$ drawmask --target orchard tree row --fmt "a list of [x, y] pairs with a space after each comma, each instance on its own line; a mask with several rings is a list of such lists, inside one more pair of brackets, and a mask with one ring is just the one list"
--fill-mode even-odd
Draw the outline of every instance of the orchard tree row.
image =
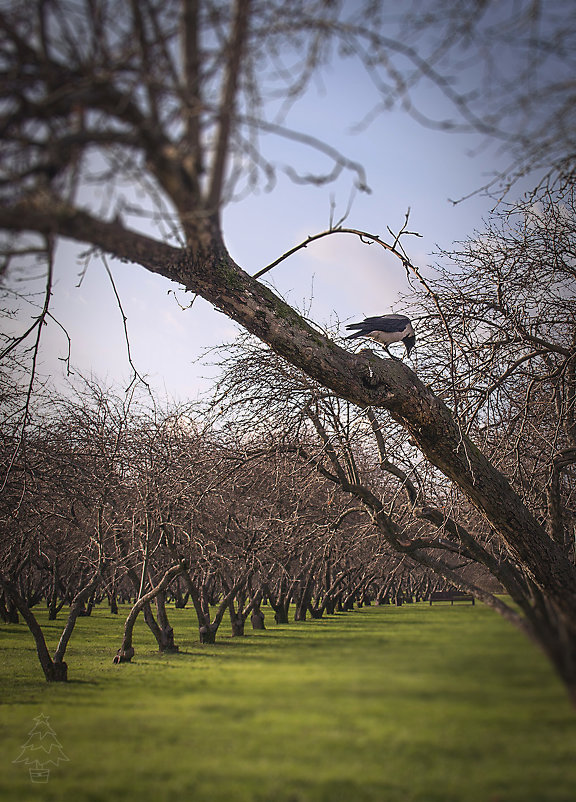
[[[318, 446], [304, 430], [294, 440], [269, 430], [231, 422], [221, 413], [189, 407], [160, 412], [144, 394], [137, 401], [134, 390], [120, 396], [86, 381], [69, 397], [38, 400], [23, 440], [14, 443], [14, 431], [6, 423], [3, 441], [5, 487], [1, 497], [0, 613], [6, 621], [17, 622], [21, 615], [33, 634], [46, 679], [66, 680], [65, 651], [78, 616], [89, 614], [94, 603], [106, 600], [115, 612], [120, 602], [133, 604], [116, 661], [129, 661], [134, 653], [131, 634], [137, 615], [142, 612], [162, 651], [177, 649], [166, 606], [166, 598], [195, 609], [200, 641], [213, 643], [224, 616], [230, 616], [233, 636], [242, 635], [248, 618], [254, 627], [264, 628], [262, 601], [272, 608], [277, 623], [287, 623], [291, 604], [297, 621], [350, 608], [356, 603], [425, 594], [440, 583], [426, 571], [416, 570], [412, 560], [394, 554], [371, 522], [365, 506], [323, 474]], [[62, 637], [54, 654], [49, 654], [35, 608], [46, 605], [49, 619], [63, 618]], [[350, 458], [369, 467], [361, 451], [353, 455], [350, 442]]]

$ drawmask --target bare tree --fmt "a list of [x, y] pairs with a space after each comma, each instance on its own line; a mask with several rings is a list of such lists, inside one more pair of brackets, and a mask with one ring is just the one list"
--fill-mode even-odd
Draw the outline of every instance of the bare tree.
[[168, 586], [173, 579], [185, 570], [185, 565], [181, 564], [177, 564], [168, 569], [159, 582], [145, 594], [139, 598], [132, 608], [125, 622], [124, 633], [121, 646], [114, 659], [114, 663], [130, 662], [135, 653], [133, 645], [133, 631], [135, 623], [140, 612], [160, 593]]
[[[426, 322], [426, 341], [422, 372], [436, 392], [451, 402], [462, 430], [472, 435], [485, 454], [508, 476], [523, 504], [533, 511], [544, 531], [541, 540], [557, 544], [569, 562], [575, 562], [576, 373], [576, 269], [576, 210], [573, 186], [560, 191], [497, 210], [484, 230], [475, 234], [451, 254], [446, 254], [436, 276], [429, 278], [427, 296], [419, 296], [419, 310]], [[565, 619], [525, 564], [498, 548], [498, 568], [509, 562], [518, 578], [518, 591], [503, 581], [533, 629], [535, 636], [562, 674], [570, 671], [571, 639], [564, 640]]]
[[[11, 444], [4, 457], [13, 463], [6, 475], [0, 506], [3, 526], [0, 541], [1, 566], [0, 581], [6, 594], [15, 604], [29, 626], [37, 644], [38, 654], [47, 680], [66, 681], [67, 668], [63, 658], [78, 616], [83, 615], [94, 593], [103, 589], [110, 577], [111, 566], [120, 558], [116, 544], [126, 528], [126, 494], [123, 479], [127, 469], [125, 433], [129, 414], [129, 402], [117, 404], [95, 383], [84, 382], [77, 390], [77, 395], [58, 399], [52, 396], [37, 404], [26, 431], [13, 435], [9, 421], [4, 421]], [[43, 639], [42, 629], [32, 609], [42, 599], [47, 600], [49, 618], [54, 619], [58, 611], [68, 604], [67, 618], [58, 649], [50, 660]]]
[[[354, 559], [359, 585], [349, 598], [380, 576], [378, 562], [393, 553], [404, 557], [404, 569], [419, 565], [486, 603], [532, 639], [545, 652], [569, 688], [573, 648], [563, 640], [564, 621], [507, 544], [495, 535], [465, 498], [444, 484], [439, 473], [430, 468], [403, 431], [370, 406], [363, 412], [330, 393], [248, 337], [241, 337], [232, 348], [219, 384], [218, 405], [226, 399], [238, 427], [250, 423], [250, 430], [257, 433], [259, 415], [264, 429], [276, 428], [278, 447], [293, 454], [355, 500], [359, 508], [365, 510], [378, 537], [378, 548]], [[558, 386], [550, 403], [542, 398], [538, 373], [526, 382], [526, 359], [517, 360], [522, 367], [521, 378], [503, 374], [492, 356], [495, 340], [504, 347], [512, 339], [518, 345], [515, 329], [488, 329], [484, 344], [476, 335], [477, 349], [471, 347], [473, 325], [486, 332], [486, 309], [492, 261], [485, 254], [486, 294], [470, 293], [468, 310], [463, 304], [461, 278], [447, 273], [446, 281], [454, 291], [427, 301], [437, 313], [436, 303], [446, 300], [444, 317], [438, 316], [438, 327], [451, 320], [450, 333], [460, 345], [462, 358], [453, 364], [458, 378], [459, 410], [467, 388], [472, 404], [458, 419], [463, 432], [467, 418], [472, 427], [480, 416], [486, 451], [493, 437], [494, 457], [510, 475], [526, 505], [542, 518], [542, 506], [548, 497], [548, 531], [563, 547], [566, 561], [574, 563], [573, 535], [567, 536], [566, 527], [574, 528], [572, 460], [573, 398], [569, 365], [574, 358], [569, 351], [561, 356], [562, 371], [553, 370]], [[553, 332], [552, 319], [564, 330], [562, 314], [573, 315], [572, 304], [561, 297], [554, 316], [549, 313], [554, 294], [545, 298], [542, 278], [529, 271], [540, 303], [531, 336], [536, 337], [537, 325], [547, 324], [549, 337]], [[480, 364], [485, 386], [490, 385], [488, 366], [501, 380], [489, 395], [504, 394], [496, 421], [489, 406], [477, 407], [478, 377], [467, 384], [466, 358]], [[449, 366], [449, 341], [441, 346], [430, 333], [430, 379], [448, 393], [452, 387]], [[305, 607], [312, 595], [311, 573], [307, 575]], [[463, 337], [459, 337], [456, 314], [464, 315]], [[501, 291], [503, 306], [508, 292], [516, 294], [515, 284]], [[348, 536], [362, 544], [359, 525]], [[482, 256], [474, 251], [474, 270], [477, 274]], [[526, 284], [521, 285], [524, 299], [532, 307]], [[541, 380], [547, 386], [551, 362]], [[517, 412], [510, 402], [511, 398], [522, 403]], [[503, 588], [510, 595], [512, 603], [501, 597]], [[541, 307], [548, 309], [547, 317], [540, 319]], [[545, 463], [542, 444], [550, 450]], [[447, 368], [437, 371], [436, 359]], [[525, 316], [522, 326], [530, 326]]]

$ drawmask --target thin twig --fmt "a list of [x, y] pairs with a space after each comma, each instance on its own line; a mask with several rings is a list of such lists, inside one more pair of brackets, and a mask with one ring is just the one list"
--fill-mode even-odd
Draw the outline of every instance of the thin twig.
[[133, 371], [133, 376], [126, 391], [127, 393], [134, 381], [139, 380], [147, 389], [151, 396], [152, 394], [151, 387], [147, 381], [142, 376], [137, 369], [132, 359], [131, 349], [127, 323], [128, 319], [124, 311], [120, 297], [111, 271], [107, 261], [106, 257], [102, 252], [101, 258], [109, 278], [122, 318], [128, 361]]
[[[358, 229], [348, 228], [344, 228], [340, 226], [336, 226], [314, 235], [310, 235], [307, 239], [287, 251], [271, 263], [254, 274], [253, 278], [257, 279], [300, 250], [306, 248], [309, 244], [334, 234], [351, 234], [360, 238], [362, 242], [371, 243], [375, 243], [392, 253], [403, 263], [406, 268], [409, 264], [411, 269], [413, 269], [405, 253], [381, 239], [380, 237]], [[422, 236], [414, 232], [404, 232], [417, 236]]]

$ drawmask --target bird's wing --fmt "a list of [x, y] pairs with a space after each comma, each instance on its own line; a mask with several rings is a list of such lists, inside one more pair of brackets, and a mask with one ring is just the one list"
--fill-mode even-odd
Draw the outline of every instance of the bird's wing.
[[410, 319], [403, 315], [386, 315], [380, 316], [369, 317], [360, 323], [348, 325], [346, 329], [360, 329], [364, 331], [400, 332], [404, 330], [410, 323]]

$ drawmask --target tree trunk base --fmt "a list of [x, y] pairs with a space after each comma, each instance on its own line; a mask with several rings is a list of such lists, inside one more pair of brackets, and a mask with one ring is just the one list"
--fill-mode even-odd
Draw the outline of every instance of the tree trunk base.
[[54, 662], [49, 670], [48, 674], [46, 678], [48, 682], [67, 682], [67, 669], [68, 671], [67, 663], [63, 661], [59, 662]]
[[135, 653], [134, 647], [130, 647], [124, 651], [121, 647], [112, 661], [116, 664], [131, 662], [131, 661]]
[[162, 628], [160, 634], [159, 647], [161, 652], [166, 653], [176, 653], [179, 651], [179, 647], [174, 643], [174, 630], [169, 624]]
[[251, 622], [253, 630], [265, 630], [266, 628], [264, 622], [265, 618], [264, 614], [260, 611], [254, 611], [251, 616]]
[[245, 633], [244, 628], [244, 620], [240, 618], [236, 618], [231, 621], [232, 635], [233, 637], [237, 637], [244, 636]]
[[199, 631], [200, 643], [214, 644], [216, 640], [216, 631], [207, 626], [200, 626]]

